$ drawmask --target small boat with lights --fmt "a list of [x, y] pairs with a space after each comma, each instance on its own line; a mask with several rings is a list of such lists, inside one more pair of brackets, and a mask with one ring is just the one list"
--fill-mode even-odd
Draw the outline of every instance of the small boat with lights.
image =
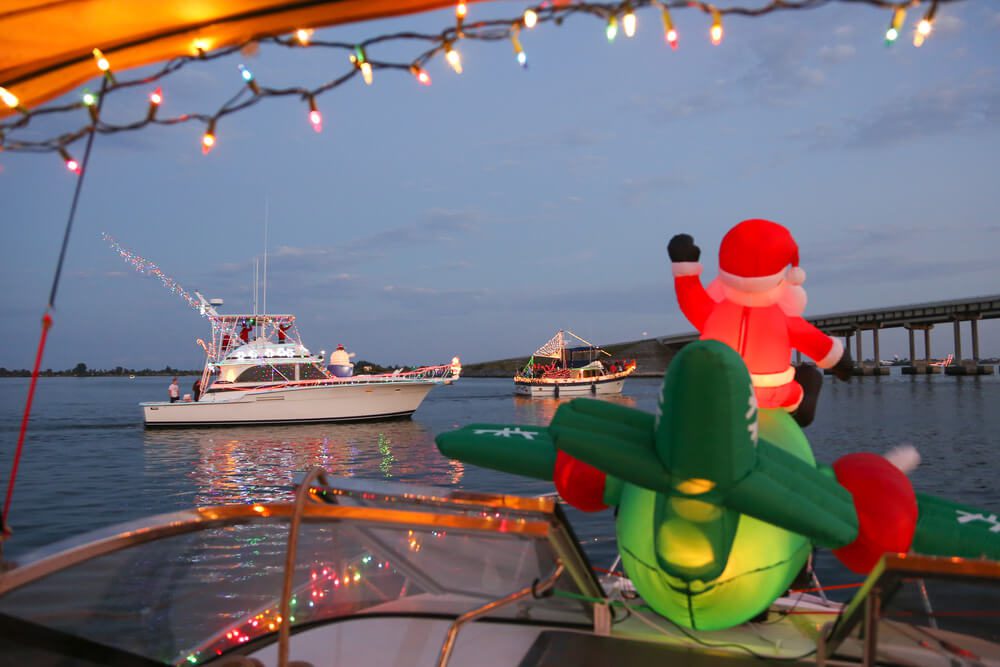
[[[592, 344], [567, 330], [560, 330], [544, 345], [536, 350], [523, 369], [517, 372], [514, 377], [516, 395], [540, 397], [554, 397], [620, 394], [626, 378], [636, 371], [636, 360], [603, 360], [612, 355], [598, 346]], [[578, 345], [570, 346], [574, 340]]]
[[341, 345], [331, 356], [330, 365], [325, 366], [325, 351], [315, 355], [303, 345], [293, 315], [219, 314], [216, 309], [222, 300], [209, 301], [197, 293], [202, 314], [211, 322], [212, 342], [198, 341], [206, 352], [206, 363], [193, 395], [185, 395], [184, 400], [173, 402], [141, 402], [146, 427], [327, 422], [394, 418], [412, 415], [433, 387], [454, 382], [460, 376], [461, 366], [456, 356], [450, 364], [424, 367], [390, 373], [354, 375], [350, 356]]

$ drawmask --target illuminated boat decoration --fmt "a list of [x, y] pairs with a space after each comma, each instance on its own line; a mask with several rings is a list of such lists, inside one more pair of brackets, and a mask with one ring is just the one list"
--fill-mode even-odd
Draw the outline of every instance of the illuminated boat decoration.
[[525, 366], [514, 375], [515, 395], [540, 397], [553, 397], [621, 394], [626, 378], [636, 371], [636, 360], [612, 360], [610, 353], [567, 330], [560, 330], [544, 345], [536, 350]]
[[202, 303], [201, 308], [213, 327], [211, 343], [200, 342], [206, 353], [206, 361], [200, 380], [201, 396], [186, 395], [184, 400], [172, 403], [163, 401], [140, 403], [147, 427], [328, 422], [394, 418], [412, 415], [430, 391], [437, 386], [454, 382], [460, 375], [461, 367], [457, 356], [447, 365], [429, 366], [391, 373], [337, 376], [324, 365], [324, 354], [315, 355], [303, 345], [292, 314], [219, 314], [213, 305], [196, 293]]

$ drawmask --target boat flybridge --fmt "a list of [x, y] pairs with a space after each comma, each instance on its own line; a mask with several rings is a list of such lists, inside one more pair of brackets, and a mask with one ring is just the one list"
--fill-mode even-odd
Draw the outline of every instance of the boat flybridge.
[[215, 308], [221, 301], [209, 301], [197, 292], [202, 315], [211, 323], [211, 342], [198, 340], [207, 357], [198, 385], [200, 392], [185, 395], [184, 400], [173, 402], [162, 401], [141, 403], [146, 426], [172, 426], [295, 423], [392, 418], [411, 415], [433, 387], [455, 381], [460, 376], [461, 366], [457, 356], [449, 364], [383, 374], [336, 376], [324, 365], [325, 352], [316, 355], [303, 345], [293, 314], [219, 314]]
[[793, 591], [776, 601], [759, 621], [720, 631], [682, 630], [651, 611], [615, 566], [599, 577], [582, 551], [555, 498], [493, 495], [459, 490], [327, 477], [317, 468], [301, 479], [294, 502], [197, 508], [104, 529], [42, 549], [0, 574], [0, 663], [16, 665], [136, 665], [460, 666], [627, 665], [631, 666], [791, 664], [939, 666], [1000, 665], [1000, 562], [901, 554], [885, 556], [847, 604], [829, 601], [821, 588]]

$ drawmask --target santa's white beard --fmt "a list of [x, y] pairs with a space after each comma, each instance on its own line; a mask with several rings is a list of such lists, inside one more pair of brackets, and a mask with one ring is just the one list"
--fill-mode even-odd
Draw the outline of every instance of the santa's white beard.
[[719, 302], [725, 299], [750, 307], [760, 307], [777, 304], [787, 316], [800, 317], [804, 312], [807, 302], [807, 293], [801, 285], [793, 285], [783, 281], [773, 288], [758, 292], [750, 292], [737, 289], [727, 284], [718, 277], [707, 286], [706, 291], [714, 301]]

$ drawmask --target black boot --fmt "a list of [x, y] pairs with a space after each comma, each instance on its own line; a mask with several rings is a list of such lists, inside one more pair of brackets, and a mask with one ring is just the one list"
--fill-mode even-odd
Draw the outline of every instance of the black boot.
[[820, 392], [822, 387], [823, 379], [822, 373], [815, 366], [807, 365], [798, 365], [795, 371], [795, 381], [802, 386], [804, 393], [803, 399], [796, 410], [791, 414], [800, 427], [804, 428], [811, 424], [814, 418]]

